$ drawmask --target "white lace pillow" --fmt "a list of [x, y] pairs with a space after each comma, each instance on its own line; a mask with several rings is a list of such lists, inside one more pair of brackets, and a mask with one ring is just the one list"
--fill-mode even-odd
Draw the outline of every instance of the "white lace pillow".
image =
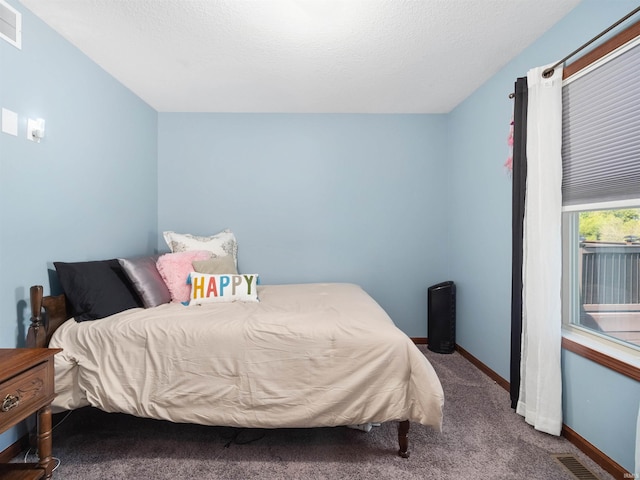
[[230, 230], [226, 229], [212, 236], [201, 236], [189, 234], [182, 234], [171, 231], [167, 231], [163, 232], [164, 239], [172, 253], [200, 250], [210, 251], [214, 257], [223, 257], [229, 255], [233, 257], [234, 263], [237, 269], [237, 242], [234, 234]]
[[193, 272], [191, 272], [187, 281], [191, 287], [191, 291], [189, 299], [189, 305], [199, 305], [204, 303], [217, 302], [232, 302], [236, 301], [251, 302], [258, 302], [257, 290], [258, 274], [219, 274], [215, 275]]

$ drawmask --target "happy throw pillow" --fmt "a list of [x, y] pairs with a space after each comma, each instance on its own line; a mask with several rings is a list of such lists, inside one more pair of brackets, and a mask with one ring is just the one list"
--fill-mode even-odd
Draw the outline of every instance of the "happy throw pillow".
[[257, 292], [258, 274], [219, 274], [215, 275], [192, 272], [189, 276], [188, 282], [191, 286], [191, 292], [189, 300], [189, 305], [199, 305], [204, 303], [217, 302], [231, 302], [235, 301], [254, 302], [258, 302]]

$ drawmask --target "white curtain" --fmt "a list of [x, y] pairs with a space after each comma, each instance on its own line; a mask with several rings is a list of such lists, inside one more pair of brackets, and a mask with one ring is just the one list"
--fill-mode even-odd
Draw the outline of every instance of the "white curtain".
[[523, 312], [521, 378], [519, 397], [516, 411], [538, 430], [554, 435], [559, 435], [562, 427], [561, 338], [561, 270], [562, 266], [561, 219], [562, 195], [561, 189], [562, 175], [561, 149], [562, 133], [562, 68], [556, 68], [552, 78], [544, 79], [542, 73], [546, 67], [537, 67], [527, 73], [528, 91], [527, 132], [527, 171], [523, 249]]

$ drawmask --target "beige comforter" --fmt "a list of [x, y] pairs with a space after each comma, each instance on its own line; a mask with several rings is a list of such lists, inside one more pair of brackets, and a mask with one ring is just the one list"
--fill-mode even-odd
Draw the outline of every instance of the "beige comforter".
[[55, 357], [57, 397], [53, 405], [57, 411], [90, 405], [109, 412], [119, 412], [177, 422], [260, 428], [335, 426], [408, 419], [441, 430], [443, 399], [442, 386], [431, 365], [408, 337], [396, 327], [382, 308], [358, 286], [350, 284], [301, 284], [258, 287], [260, 303], [218, 303], [195, 306], [168, 304], [149, 309], [133, 309], [102, 320], [78, 323], [73, 320], [66, 321], [54, 334], [49, 346], [65, 349]]

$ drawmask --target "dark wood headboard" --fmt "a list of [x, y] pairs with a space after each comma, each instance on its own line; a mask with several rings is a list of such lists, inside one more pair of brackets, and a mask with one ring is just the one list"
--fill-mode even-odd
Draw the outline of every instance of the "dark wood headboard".
[[43, 287], [39, 285], [30, 287], [31, 319], [31, 324], [28, 330], [26, 341], [26, 347], [31, 348], [40, 348], [47, 347], [53, 332], [69, 318], [66, 306], [66, 299], [64, 295], [52, 296], [43, 296]]

